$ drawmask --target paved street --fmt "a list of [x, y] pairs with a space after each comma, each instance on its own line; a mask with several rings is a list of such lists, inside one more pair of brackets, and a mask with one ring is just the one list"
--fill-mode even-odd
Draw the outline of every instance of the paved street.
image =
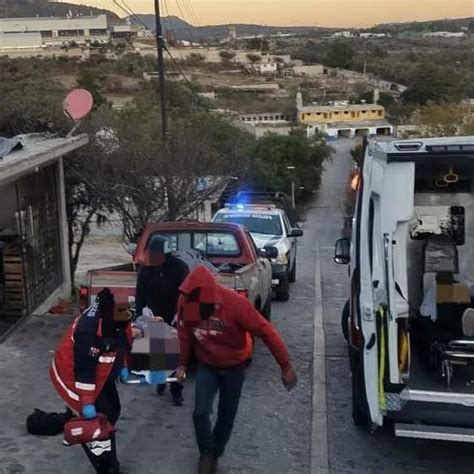
[[[345, 345], [340, 332], [340, 312], [347, 295], [347, 268], [332, 264], [333, 244], [340, 232], [341, 219], [340, 207], [346, 178], [351, 166], [348, 152], [353, 144], [347, 140], [336, 142], [338, 152], [327, 169], [317, 203], [309, 212], [305, 226], [305, 237], [300, 241], [298, 279], [292, 289], [292, 299], [287, 303], [273, 303], [273, 321], [288, 343], [300, 380], [299, 386], [289, 395], [281, 385], [278, 368], [266, 348], [261, 343], [257, 346], [254, 361], [249, 370], [235, 432], [219, 470], [220, 474], [285, 473], [308, 474], [311, 470], [311, 451], [328, 455], [328, 472], [336, 474], [363, 473], [473, 473], [474, 465], [471, 446], [444, 443], [418, 442], [395, 439], [388, 430], [372, 436], [353, 428], [350, 412], [350, 377]], [[48, 367], [53, 351], [70, 318], [62, 316], [34, 317], [7, 342], [0, 346], [0, 372], [2, 376], [0, 387], [0, 473], [85, 474], [91, 471], [79, 447], [62, 448], [60, 438], [36, 438], [27, 435], [24, 424], [25, 417], [36, 407], [48, 410], [61, 410], [62, 406], [49, 383]], [[168, 397], [158, 398], [151, 387], [121, 386], [123, 415], [119, 423], [118, 441], [120, 458], [130, 473], [188, 474], [194, 472], [197, 458], [191, 421], [193, 381], [189, 380], [185, 391], [186, 403], [184, 408], [171, 407]], [[317, 390], [327, 382], [327, 433], [328, 449], [324, 449], [326, 406], [320, 402], [313, 417], [313, 365], [315, 309], [319, 301], [318, 272], [320, 273], [326, 356], [316, 373], [318, 382], [315, 400], [324, 400], [324, 394]], [[312, 429], [319, 441], [311, 444]], [[322, 334], [316, 334], [316, 341], [320, 341]], [[316, 347], [316, 353], [321, 354], [321, 347]]]

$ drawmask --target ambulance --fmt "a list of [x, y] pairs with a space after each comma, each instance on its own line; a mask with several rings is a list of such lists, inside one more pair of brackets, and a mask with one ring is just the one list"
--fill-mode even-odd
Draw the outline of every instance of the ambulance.
[[388, 422], [394, 425], [395, 436], [467, 442], [474, 442], [474, 137], [436, 138], [366, 143], [364, 157], [360, 166], [356, 203], [352, 225], [351, 238], [337, 240], [334, 261], [339, 264], [349, 264], [350, 295], [342, 314], [342, 327], [348, 343], [352, 378], [352, 408], [354, 424], [374, 430]]

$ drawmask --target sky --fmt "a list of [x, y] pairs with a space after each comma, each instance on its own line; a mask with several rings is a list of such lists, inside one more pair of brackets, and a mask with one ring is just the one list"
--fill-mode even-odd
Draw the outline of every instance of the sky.
[[[163, 14], [177, 15], [190, 23], [201, 26], [203, 25], [229, 23], [249, 23], [285, 26], [289, 25], [314, 26], [354, 27], [369, 26], [381, 23], [467, 17], [474, 17], [474, 0], [161, 0]], [[72, 3], [83, 4], [110, 9], [124, 17], [123, 11], [116, 7], [113, 0], [66, 0]], [[153, 9], [153, 0], [124, 0], [136, 13], [151, 13]], [[123, 0], [114, 0], [122, 5]]]

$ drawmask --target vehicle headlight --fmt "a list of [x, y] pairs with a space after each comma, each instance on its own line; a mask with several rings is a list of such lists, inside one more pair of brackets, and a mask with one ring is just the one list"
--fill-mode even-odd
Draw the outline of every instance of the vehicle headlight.
[[288, 258], [287, 254], [280, 254], [277, 258], [273, 260], [274, 262], [275, 263], [283, 265], [287, 265], [288, 263]]

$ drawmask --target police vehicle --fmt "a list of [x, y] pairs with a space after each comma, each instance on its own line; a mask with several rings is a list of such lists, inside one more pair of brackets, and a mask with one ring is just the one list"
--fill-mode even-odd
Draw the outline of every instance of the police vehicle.
[[296, 280], [296, 270], [297, 238], [303, 235], [302, 229], [292, 227], [285, 211], [271, 204], [228, 204], [214, 215], [213, 221], [219, 223], [232, 223], [241, 224], [247, 227], [258, 249], [264, 249], [268, 247], [277, 247], [279, 256], [271, 260], [272, 266], [272, 284], [275, 289], [277, 299], [281, 301], [288, 301], [290, 293], [290, 284]]

